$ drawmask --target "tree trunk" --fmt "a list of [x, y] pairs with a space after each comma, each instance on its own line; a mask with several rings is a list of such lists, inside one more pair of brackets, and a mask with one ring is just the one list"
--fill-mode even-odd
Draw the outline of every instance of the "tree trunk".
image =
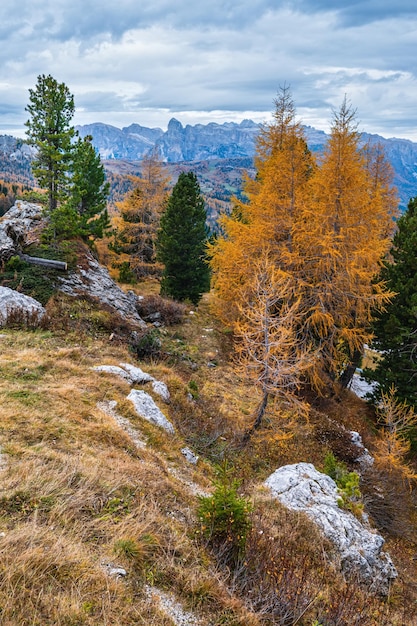
[[260, 426], [262, 422], [263, 417], [265, 413], [269, 397], [269, 393], [265, 390], [261, 401], [257, 408], [255, 415], [255, 419], [253, 424], [251, 428], [246, 431], [243, 437], [243, 443], [246, 444], [249, 440], [252, 435]]
[[352, 357], [351, 361], [345, 369], [340, 377], [339, 381], [344, 389], [348, 387], [359, 364], [362, 354], [359, 350], [355, 350]]

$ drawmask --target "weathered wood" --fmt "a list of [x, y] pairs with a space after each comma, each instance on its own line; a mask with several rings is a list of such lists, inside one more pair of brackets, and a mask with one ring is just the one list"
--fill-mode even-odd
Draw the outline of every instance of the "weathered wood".
[[54, 269], [65, 271], [67, 271], [68, 267], [66, 262], [55, 260], [36, 257], [32, 257], [28, 255], [24, 254], [20, 254], [19, 257], [27, 263], [32, 264], [44, 266]]

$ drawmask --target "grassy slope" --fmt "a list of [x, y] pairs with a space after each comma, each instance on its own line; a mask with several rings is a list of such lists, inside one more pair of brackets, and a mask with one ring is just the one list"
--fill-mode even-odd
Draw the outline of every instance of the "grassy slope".
[[[327, 449], [348, 457], [337, 421], [362, 432], [370, 451], [374, 436], [366, 406], [348, 394], [342, 404], [330, 401], [312, 410], [309, 423], [276, 408], [247, 447], [241, 448], [240, 437], [250, 422], [257, 398], [253, 388], [229, 361], [230, 338], [212, 319], [206, 297], [195, 314], [187, 313], [182, 324], [161, 330], [164, 356], [138, 365], [170, 386], [171, 405], [158, 404], [177, 429], [174, 438], [137, 417], [126, 397], [131, 387], [116, 377], [92, 371], [93, 365], [135, 362], [123, 340], [110, 340], [111, 323], [92, 309], [68, 304], [49, 308], [54, 317], [48, 330], [32, 331], [5, 329], [0, 338], [0, 445], [2, 453], [0, 511], [0, 621], [4, 625], [171, 625], [176, 623], [147, 592], [149, 584], [172, 594], [206, 625], [253, 626], [268, 624], [297, 624], [311, 626], [316, 618], [325, 625], [416, 624], [416, 571], [410, 493], [400, 487], [385, 497], [391, 509], [377, 509], [373, 484], [367, 486], [367, 497], [380, 527], [385, 527], [388, 547], [401, 573], [388, 601], [372, 600], [355, 585], [346, 585], [324, 556], [328, 548], [308, 521], [272, 503], [259, 485], [278, 465], [304, 460], [321, 466]], [[215, 464], [226, 458], [243, 483], [241, 488], [254, 503], [253, 526], [243, 567], [231, 574], [224, 555], [198, 538], [196, 487], [210, 491]], [[124, 430], [96, 404], [116, 399], [118, 412], [130, 422], [147, 445], [138, 449]], [[201, 456], [197, 467], [188, 464], [180, 451], [187, 444]], [[105, 563], [124, 567], [129, 574], [122, 580], [109, 576]], [[386, 489], [388, 483], [381, 480], [377, 488]]]

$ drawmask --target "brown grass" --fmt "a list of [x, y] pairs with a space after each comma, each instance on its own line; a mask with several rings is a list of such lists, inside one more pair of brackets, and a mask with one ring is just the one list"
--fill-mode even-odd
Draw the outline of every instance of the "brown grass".
[[[48, 307], [51, 320], [48, 330], [3, 330], [0, 339], [0, 449], [2, 456], [0, 507], [0, 623], [6, 626], [152, 625], [169, 626], [174, 622], [146, 594], [146, 584], [172, 592], [184, 607], [200, 617], [202, 625], [259, 626], [274, 624], [313, 625], [315, 618], [326, 626], [394, 624], [411, 626], [416, 618], [411, 609], [417, 597], [412, 581], [417, 577], [413, 540], [388, 531], [389, 547], [398, 558], [401, 579], [388, 603], [369, 597], [354, 585], [347, 586], [326, 559], [326, 546], [310, 523], [272, 503], [257, 486], [281, 464], [307, 460], [320, 466], [329, 448], [341, 455], [347, 443], [334, 423], [361, 431], [370, 449], [375, 433], [366, 407], [348, 394], [341, 404], [330, 400], [312, 410], [308, 421], [279, 405], [271, 406], [263, 425], [246, 446], [240, 444], [258, 401], [256, 390], [230, 362], [231, 340], [227, 332], [210, 316], [207, 295], [197, 309], [187, 309], [181, 324], [161, 329], [162, 357], [137, 364], [156, 378], [167, 382], [172, 397], [169, 405], [153, 397], [177, 429], [174, 438], [138, 417], [126, 397], [131, 387], [118, 377], [91, 370], [94, 365], [135, 362], [128, 346], [129, 334], [118, 318], [94, 309], [94, 303], [74, 304], [64, 299], [53, 300]], [[254, 522], [244, 565], [232, 572], [198, 540], [195, 487], [210, 489], [215, 464], [227, 459], [254, 504]], [[106, 400], [116, 400], [119, 413], [130, 421], [147, 445], [139, 449], [122, 428], [96, 405]], [[180, 451], [187, 444], [201, 456], [197, 466], [188, 465]], [[106, 562], [125, 568], [128, 575], [120, 580], [109, 576]], [[407, 523], [416, 527], [416, 519], [407, 513]], [[110, 338], [114, 324], [118, 336]], [[370, 487], [368, 499], [377, 497]]]

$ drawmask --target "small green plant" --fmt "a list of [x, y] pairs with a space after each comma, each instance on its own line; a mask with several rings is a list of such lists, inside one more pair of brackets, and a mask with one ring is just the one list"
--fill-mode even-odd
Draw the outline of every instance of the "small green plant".
[[116, 554], [120, 556], [124, 556], [130, 559], [136, 559], [141, 556], [141, 549], [137, 542], [133, 539], [128, 538], [122, 539], [116, 541], [114, 545], [114, 550]]
[[135, 337], [130, 344], [130, 349], [134, 356], [139, 359], [155, 357], [160, 356], [161, 345], [160, 334], [157, 329], [152, 329], [144, 331], [144, 333]]
[[198, 385], [195, 380], [191, 379], [188, 384], [189, 389], [192, 397], [193, 397], [194, 400], [198, 399], [199, 395]]
[[226, 554], [227, 561], [234, 561], [243, 553], [251, 526], [250, 514], [253, 508], [248, 500], [238, 494], [239, 481], [231, 477], [229, 468], [225, 465], [218, 468], [218, 478], [213, 481], [215, 488], [214, 493], [208, 497], [200, 497], [200, 500], [197, 513], [200, 524], [200, 533], [214, 549]]
[[339, 492], [338, 505], [342, 508], [348, 510], [359, 517], [363, 514], [363, 508], [362, 497], [359, 486], [359, 475], [355, 472], [349, 472], [346, 466], [343, 462], [337, 460], [332, 452], [327, 452], [324, 462], [324, 472], [335, 481]]

